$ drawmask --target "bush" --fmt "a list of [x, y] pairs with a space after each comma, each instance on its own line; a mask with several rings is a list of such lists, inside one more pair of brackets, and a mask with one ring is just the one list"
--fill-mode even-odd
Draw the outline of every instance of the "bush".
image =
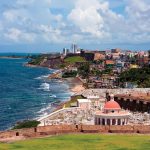
[[14, 129], [19, 129], [26, 128], [37, 127], [38, 125], [39, 123], [40, 125], [40, 122], [35, 120], [26, 120], [22, 122], [18, 122], [13, 128]]
[[71, 71], [69, 72], [65, 72], [62, 76], [63, 78], [76, 77], [77, 73], [77, 71]]

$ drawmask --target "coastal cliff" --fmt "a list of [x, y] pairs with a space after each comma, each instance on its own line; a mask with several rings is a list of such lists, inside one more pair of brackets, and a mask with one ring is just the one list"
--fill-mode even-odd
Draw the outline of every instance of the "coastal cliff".
[[62, 60], [60, 55], [58, 54], [42, 54], [40, 55], [39, 55], [31, 57], [31, 59], [27, 64], [27, 66], [35, 66], [46, 67], [54, 69], [56, 69], [60, 68], [61, 63], [62, 65], [63, 60]]

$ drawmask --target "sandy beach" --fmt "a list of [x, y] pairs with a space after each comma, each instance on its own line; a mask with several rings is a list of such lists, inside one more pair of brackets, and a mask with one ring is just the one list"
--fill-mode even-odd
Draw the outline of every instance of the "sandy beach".
[[78, 85], [74, 86], [71, 90], [72, 92], [77, 93], [82, 91], [86, 88], [83, 87], [83, 85]]
[[[74, 94], [82, 91], [85, 90], [85, 86], [84, 88], [83, 85], [81, 81], [77, 78], [67, 78], [62, 80], [66, 81], [64, 82], [68, 82], [67, 83], [69, 87], [69, 90]], [[63, 106], [71, 100], [71, 98], [65, 101], [66, 102], [61, 102], [56, 108], [53, 112], [55, 111], [63, 108]]]
[[69, 88], [71, 92], [76, 93], [80, 92], [86, 89], [85, 88], [84, 86], [83, 88], [83, 83], [77, 78], [69, 78], [65, 79], [67, 82], [70, 88]]

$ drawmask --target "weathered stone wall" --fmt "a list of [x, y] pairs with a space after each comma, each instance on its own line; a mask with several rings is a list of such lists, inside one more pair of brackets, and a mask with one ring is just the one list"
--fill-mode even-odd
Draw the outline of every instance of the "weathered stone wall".
[[148, 126], [139, 125], [135, 125], [134, 127], [133, 125], [134, 130], [136, 133], [149, 134], [150, 132], [150, 126], [146, 125]]
[[136, 133], [136, 132], [133, 127], [134, 126], [127, 125], [125, 126], [110, 126], [109, 131], [111, 133]]
[[108, 133], [109, 129], [109, 126], [105, 126], [95, 125], [82, 125], [81, 128], [81, 132], [88, 133], [92, 132], [91, 133], [93, 132], [94, 133], [100, 133], [98, 132], [103, 133]]
[[77, 132], [78, 130], [76, 126], [74, 125], [54, 125], [52, 126], [45, 126], [37, 127], [37, 132], [40, 133], [45, 133], [43, 132], [55, 134], [60, 133], [64, 133]]
[[146, 134], [150, 134], [150, 126], [142, 125], [138, 125], [130, 126], [132, 125], [120, 126], [110, 126], [92, 125], [54, 125], [56, 126], [52, 125], [54, 126], [43, 126], [35, 128], [21, 129], [17, 130], [13, 130], [0, 132], [0, 139], [14, 138], [18, 136], [22, 136], [27, 138], [30, 137], [35, 137], [49, 135], [53, 135], [67, 133], [103, 133], [137, 133]]

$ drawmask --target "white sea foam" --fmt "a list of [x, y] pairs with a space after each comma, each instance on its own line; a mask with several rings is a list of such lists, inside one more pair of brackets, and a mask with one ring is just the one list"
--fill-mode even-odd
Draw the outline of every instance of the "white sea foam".
[[57, 96], [53, 94], [51, 95], [49, 95], [49, 97], [56, 98]]
[[10, 110], [13, 108], [9, 107], [7, 108]]
[[48, 113], [51, 109], [51, 105], [50, 103], [47, 107], [43, 108], [39, 111], [37, 113], [41, 115], [42, 116], [46, 114], [44, 113]]
[[49, 73], [48, 75], [43, 75], [35, 78], [35, 79], [40, 80], [45, 79], [49, 77]]
[[41, 89], [45, 91], [50, 91], [50, 87], [49, 83], [43, 83], [39, 86], [41, 87], [37, 89]]
[[43, 116], [46, 116], [51, 113], [54, 108], [51, 104], [53, 103], [53, 102], [49, 104], [47, 104], [49, 105], [43, 108], [41, 108], [41, 110], [37, 112], [37, 114], [36, 118], [33, 119], [40, 120], [38, 119], [43, 118]]
[[47, 103], [42, 103], [40, 104], [45, 105]]

